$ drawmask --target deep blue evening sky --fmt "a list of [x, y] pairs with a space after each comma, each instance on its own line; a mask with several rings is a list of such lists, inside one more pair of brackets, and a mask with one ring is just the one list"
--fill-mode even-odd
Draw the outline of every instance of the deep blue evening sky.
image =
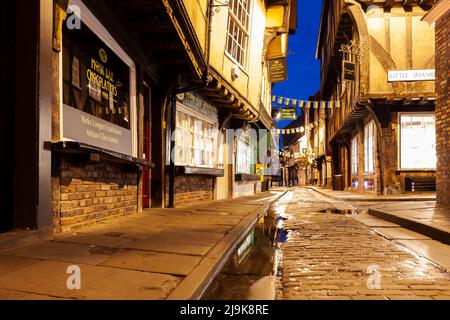
[[[289, 55], [287, 60], [288, 80], [284, 82], [276, 84], [273, 90], [273, 94], [281, 96], [306, 100], [320, 89], [320, 66], [319, 61], [315, 58], [322, 3], [322, 0], [298, 0], [298, 24], [296, 34], [289, 37]], [[291, 121], [279, 121], [279, 127], [281, 128], [286, 126]]]

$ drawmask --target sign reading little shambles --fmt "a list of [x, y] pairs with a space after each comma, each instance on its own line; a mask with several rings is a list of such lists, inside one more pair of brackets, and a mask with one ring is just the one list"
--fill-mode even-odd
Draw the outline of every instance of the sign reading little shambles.
[[394, 70], [388, 71], [388, 82], [419, 81], [434, 81], [435, 79], [435, 69], [424, 69], [420, 70]]
[[130, 88], [129, 84], [130, 74], [129, 66], [119, 57], [95, 34], [83, 23], [80, 29], [71, 30], [63, 28], [63, 106], [62, 115], [63, 137], [69, 139], [128, 155], [132, 155], [132, 136], [130, 128]]

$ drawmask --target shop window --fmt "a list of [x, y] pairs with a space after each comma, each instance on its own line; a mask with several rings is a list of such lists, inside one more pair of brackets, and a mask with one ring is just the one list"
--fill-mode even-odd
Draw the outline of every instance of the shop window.
[[256, 153], [254, 149], [256, 147], [251, 142], [250, 135], [246, 132], [242, 132], [238, 137], [237, 141], [236, 166], [236, 173], [241, 174], [251, 174], [255, 173], [254, 162], [255, 164], [254, 157]]
[[61, 60], [62, 60], [61, 76], [62, 80], [61, 135], [61, 140], [71, 140], [108, 150], [132, 156], [137, 156], [137, 140], [135, 108], [136, 100], [136, 67], [133, 61], [114, 39], [108, 31], [95, 17], [81, 1], [72, 0], [80, 9], [84, 13], [79, 28], [70, 29], [65, 22], [63, 23]]
[[365, 126], [364, 131], [364, 169], [365, 173], [374, 173], [374, 157], [375, 149], [374, 145], [375, 137], [375, 124], [373, 121], [371, 122]]
[[374, 184], [374, 180], [372, 179], [365, 179], [364, 182], [364, 189], [367, 191], [374, 191], [375, 189]]
[[178, 106], [177, 114], [175, 138], [175, 165], [215, 168], [223, 166], [223, 159], [222, 143], [217, 143], [222, 140], [218, 130], [218, 124], [206, 120], [192, 112], [188, 112]]
[[351, 142], [351, 161], [352, 171], [352, 175], [357, 175], [358, 173], [358, 137], [354, 137]]
[[63, 68], [63, 105], [69, 106], [126, 129], [130, 129], [130, 68], [93, 32], [82, 22], [81, 28], [72, 30], [63, 27], [63, 54], [62, 58]]
[[239, 65], [245, 68], [249, 35], [250, 13], [250, 4], [251, 0], [229, 0], [229, 12], [226, 50]]
[[436, 155], [436, 150], [435, 146], [436, 142], [435, 123], [435, 116], [428, 114], [401, 114], [400, 119], [400, 169], [435, 169], [437, 160]]

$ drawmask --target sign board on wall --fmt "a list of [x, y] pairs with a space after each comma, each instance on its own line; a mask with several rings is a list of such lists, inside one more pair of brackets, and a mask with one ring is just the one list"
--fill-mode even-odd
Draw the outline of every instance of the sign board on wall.
[[394, 82], [415, 81], [434, 81], [435, 79], [435, 69], [422, 69], [420, 70], [394, 70], [388, 71], [388, 82]]
[[277, 58], [279, 59], [275, 59], [269, 60], [269, 68], [270, 82], [273, 83], [283, 82], [283, 81], [287, 80], [286, 58]]
[[122, 127], [115, 125], [110, 122], [98, 118], [69, 106], [63, 105], [63, 119], [64, 137], [68, 139], [81, 142], [109, 150], [128, 155], [132, 155], [132, 146], [130, 142], [132, 138], [131, 131]]

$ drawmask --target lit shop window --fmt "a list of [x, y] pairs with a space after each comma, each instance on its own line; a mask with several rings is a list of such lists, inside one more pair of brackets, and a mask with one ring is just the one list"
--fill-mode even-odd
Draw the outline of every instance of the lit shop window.
[[237, 143], [236, 166], [236, 173], [246, 174], [250, 174], [254, 173], [253, 163], [254, 164], [253, 158], [254, 150], [252, 145], [250, 141], [251, 140], [249, 134], [243, 131], [238, 137]]
[[351, 157], [352, 173], [353, 175], [357, 175], [358, 173], [358, 137], [354, 137], [351, 142]]
[[437, 160], [435, 146], [436, 142], [435, 127], [435, 119], [434, 115], [424, 114], [401, 114], [400, 139], [400, 163], [401, 169], [435, 169]]
[[250, 4], [251, 0], [229, 0], [229, 7], [228, 29], [227, 36], [227, 47], [226, 51], [231, 55], [234, 60], [242, 66], [245, 67], [246, 61], [246, 55], [248, 44], [250, 16]]
[[221, 149], [223, 145], [218, 146], [219, 133], [217, 124], [206, 121], [190, 113], [189, 114], [179, 110], [178, 109], [177, 114], [175, 138], [175, 165], [182, 165], [214, 168], [217, 167], [221, 167], [223, 162], [222, 159], [218, 160], [218, 158], [222, 153]]
[[81, 28], [74, 30], [63, 28], [63, 49], [62, 53], [63, 75], [63, 104], [102, 119], [126, 129], [130, 129], [130, 68], [111, 50], [106, 46], [104, 42], [83, 23]]
[[374, 171], [374, 155], [375, 147], [374, 149], [375, 129], [375, 125], [373, 121], [371, 122], [365, 126], [364, 131], [364, 169], [365, 173], [373, 173]]

